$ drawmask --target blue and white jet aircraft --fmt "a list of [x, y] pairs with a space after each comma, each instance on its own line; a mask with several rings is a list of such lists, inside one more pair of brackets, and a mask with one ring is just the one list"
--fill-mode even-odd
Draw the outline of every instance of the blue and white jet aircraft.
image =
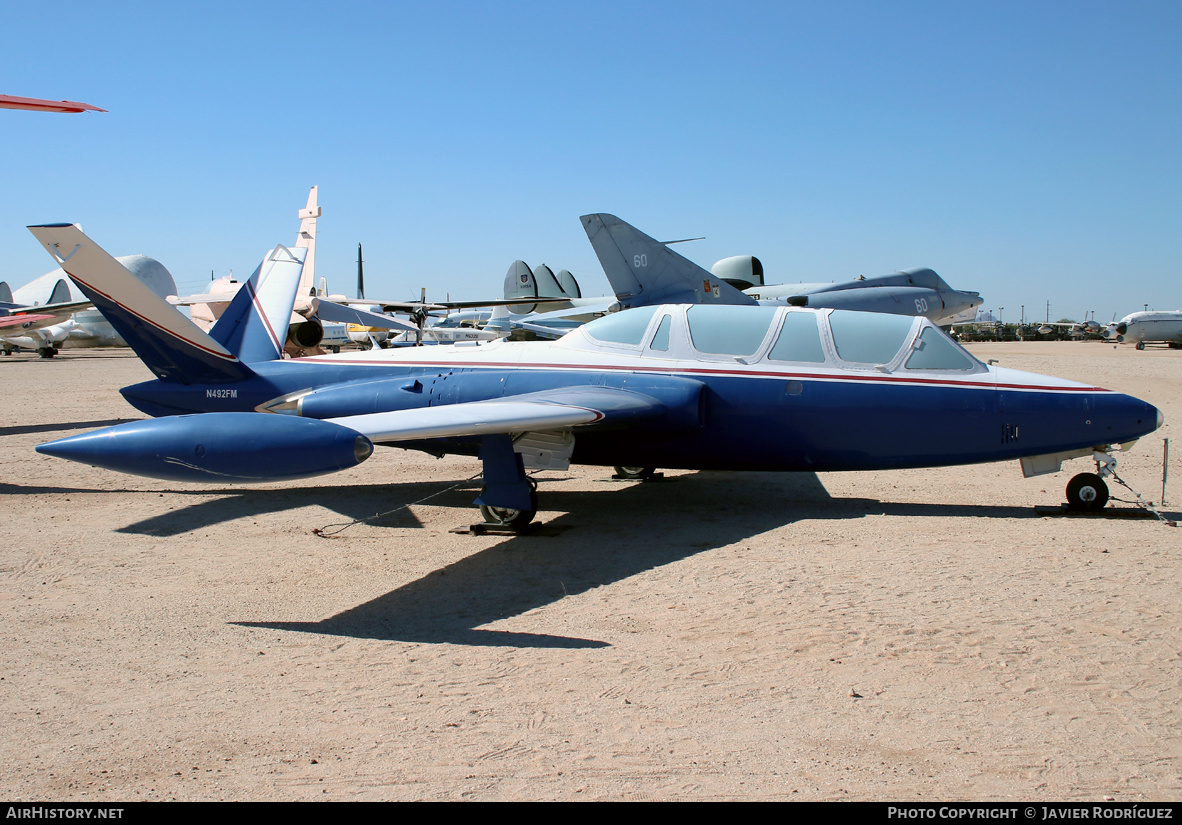
[[[914, 468], [1020, 459], [1026, 476], [1056, 471], [1064, 459], [1092, 455], [1101, 474], [1109, 472], [1112, 445], [1129, 443], [1161, 426], [1161, 412], [1141, 400], [1089, 385], [982, 364], [925, 318], [791, 307], [668, 304], [630, 309], [599, 318], [553, 342], [512, 342], [363, 352], [279, 361], [282, 337], [303, 263], [302, 250], [276, 246], [207, 335], [135, 279], [74, 225], [29, 227], [158, 378], [121, 390], [132, 406], [154, 417], [38, 445], [41, 453], [148, 477], [222, 484], [308, 477], [356, 467], [379, 445], [479, 456], [485, 483], [477, 501], [486, 520], [518, 527], [530, 523], [539, 504], [527, 468], [565, 468], [570, 463], [630, 467], [642, 476], [656, 467], [713, 470], [818, 471]], [[1075, 507], [1102, 507], [1108, 497], [1101, 475], [1084, 473], [1072, 480], [1067, 493]], [[659, 261], [667, 247], [619, 249], [629, 264]]]

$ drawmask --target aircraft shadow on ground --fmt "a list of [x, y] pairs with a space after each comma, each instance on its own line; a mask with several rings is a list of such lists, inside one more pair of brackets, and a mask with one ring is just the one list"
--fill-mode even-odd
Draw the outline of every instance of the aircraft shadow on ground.
[[[543, 506], [566, 512], [546, 525], [573, 528], [558, 534], [514, 536], [363, 604], [316, 622], [238, 622], [244, 626], [380, 640], [486, 646], [582, 648], [606, 646], [603, 641], [478, 628], [706, 551], [732, 544], [805, 518], [855, 519], [898, 506], [865, 499], [831, 499], [815, 474], [694, 473], [663, 483], [621, 485], [600, 491], [543, 491]], [[1030, 516], [1026, 508], [936, 507], [940, 515]], [[433, 504], [470, 506], [471, 491], [453, 491], [438, 497]], [[906, 505], [904, 512], [936, 515], [920, 505]]]
[[49, 424], [0, 427], [0, 437], [26, 434], [47, 433], [70, 430], [89, 429], [94, 429], [126, 423], [138, 419], [124, 418], [118, 419]]
[[[379, 514], [371, 523], [386, 527], [421, 527], [421, 523], [407, 507], [419, 502], [461, 507], [461, 502], [470, 509], [478, 487], [473, 483], [444, 481], [439, 482], [393, 483], [342, 486], [289, 488], [274, 490], [217, 489], [200, 491], [173, 491], [173, 495], [196, 495], [206, 499], [195, 504], [155, 516], [119, 529], [117, 532], [169, 537], [241, 519], [313, 506], [328, 509], [346, 519], [334, 527], [357, 520], [368, 520]], [[329, 526], [328, 520], [318, 516], [317, 523], [309, 523], [308, 528]]]

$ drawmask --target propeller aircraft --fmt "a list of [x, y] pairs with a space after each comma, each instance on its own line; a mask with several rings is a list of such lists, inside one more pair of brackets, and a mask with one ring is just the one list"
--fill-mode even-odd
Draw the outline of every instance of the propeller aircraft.
[[1118, 322], [1114, 322], [1104, 329], [1104, 338], [1121, 343], [1134, 343], [1137, 350], [1144, 350], [1147, 343], [1164, 343], [1171, 347], [1182, 346], [1182, 311], [1142, 311], [1129, 314]]

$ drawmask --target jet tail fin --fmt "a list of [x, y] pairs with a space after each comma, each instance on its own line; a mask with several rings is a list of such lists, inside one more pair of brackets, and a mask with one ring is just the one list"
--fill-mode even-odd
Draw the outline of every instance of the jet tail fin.
[[608, 214], [593, 214], [580, 217], [584, 228], [617, 298], [624, 307], [671, 303], [754, 304], [754, 300], [721, 279], [615, 216]]
[[187, 384], [192, 382], [221, 383], [243, 380], [253, 375], [252, 371], [221, 344], [202, 331], [130, 272], [73, 224], [52, 224], [28, 227], [32, 233], [154, 374], [162, 380]]
[[294, 304], [304, 267], [306, 248], [289, 249], [279, 244], [268, 253], [253, 274], [238, 290], [231, 302], [208, 333], [210, 337], [247, 364], [281, 359]]
[[13, 303], [13, 297], [11, 289], [7, 282], [0, 281], [0, 303]]

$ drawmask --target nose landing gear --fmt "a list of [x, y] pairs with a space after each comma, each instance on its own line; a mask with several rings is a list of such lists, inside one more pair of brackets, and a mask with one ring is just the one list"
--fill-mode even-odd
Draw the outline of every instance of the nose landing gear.
[[1092, 453], [1097, 469], [1096, 473], [1082, 473], [1075, 476], [1069, 481], [1066, 490], [1068, 509], [1086, 512], [1095, 512], [1101, 510], [1109, 501], [1109, 490], [1103, 478], [1115, 475], [1116, 459], [1106, 452], [1097, 450]]

